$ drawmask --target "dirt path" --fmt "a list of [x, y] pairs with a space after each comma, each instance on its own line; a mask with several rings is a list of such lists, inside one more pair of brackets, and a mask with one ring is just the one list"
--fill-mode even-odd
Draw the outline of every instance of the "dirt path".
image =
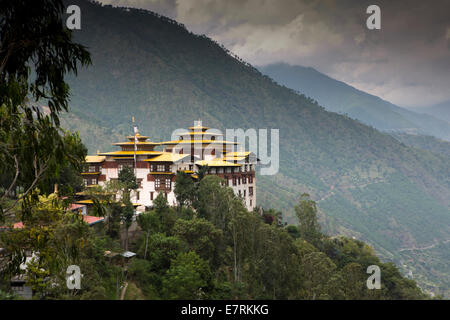
[[128, 283], [129, 282], [124, 282], [124, 287], [122, 289], [121, 293], [120, 300], [124, 300], [125, 294], [127, 289]]
[[[425, 250], [430, 249], [440, 244], [441, 242], [440, 242], [438, 242], [431, 245], [424, 247], [415, 247], [400, 249], [399, 252], [405, 251], [420, 250]], [[443, 241], [442, 242], [444, 244], [450, 242], [450, 239], [447, 240]]]

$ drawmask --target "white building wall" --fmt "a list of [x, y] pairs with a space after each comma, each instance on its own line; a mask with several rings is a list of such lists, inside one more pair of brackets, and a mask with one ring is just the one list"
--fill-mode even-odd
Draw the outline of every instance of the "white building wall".
[[[153, 206], [153, 202], [151, 199], [151, 192], [153, 192], [153, 200], [158, 196], [158, 191], [155, 191], [155, 185], [154, 181], [148, 181], [147, 176], [150, 172], [148, 168], [137, 168], [136, 173], [136, 178], [141, 179], [141, 187], [136, 190], [139, 192], [139, 201], [137, 198], [136, 193], [132, 194], [131, 202], [142, 204], [137, 209], [138, 212], [143, 212], [146, 206], [147, 207]], [[253, 177], [253, 182], [249, 183], [243, 184], [241, 179], [241, 183], [233, 187], [232, 179], [228, 179], [228, 186], [232, 188], [235, 194], [238, 195], [240, 190], [244, 203], [248, 210], [252, 210], [256, 205], [256, 179]], [[118, 179], [118, 168], [102, 168], [100, 172], [106, 176], [106, 181], [99, 181], [99, 185], [104, 186], [105, 182], [111, 179]], [[171, 187], [171, 191], [168, 192], [167, 199], [169, 205], [173, 206], [177, 204], [175, 195], [173, 191], [176, 183], [172, 180]], [[171, 172], [175, 173], [180, 170], [189, 170], [189, 163], [180, 163], [178, 164], [171, 165]], [[231, 173], [230, 167], [223, 170], [216, 170], [216, 173]], [[249, 196], [249, 187], [253, 187], [253, 196]], [[246, 191], [246, 195], [244, 199], [244, 189]], [[252, 200], [252, 204], [250, 206], [250, 199]]]

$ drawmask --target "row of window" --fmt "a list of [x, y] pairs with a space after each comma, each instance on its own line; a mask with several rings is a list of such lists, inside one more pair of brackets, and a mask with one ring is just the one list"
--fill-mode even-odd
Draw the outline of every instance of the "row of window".
[[[248, 192], [249, 197], [250, 196], [253, 196], [253, 187], [249, 187]], [[247, 196], [246, 192], [247, 190], [244, 189], [243, 192], [243, 197], [245, 198]], [[238, 190], [238, 194], [240, 198], [242, 195], [242, 194], [241, 190]]]
[[[150, 192], [150, 200], [152, 200], [153, 202], [154, 198], [156, 198], [157, 194], [156, 192], [155, 192]], [[165, 192], [163, 193], [167, 201], [168, 195], [168, 194], [169, 193]], [[137, 200], [139, 200], [139, 196], [138, 194]]]
[[[234, 167], [220, 168], [222, 167], [216, 168], [210, 168], [207, 172], [211, 174], [222, 173], [227, 173], [248, 172], [253, 171], [253, 165], [245, 165], [242, 167]], [[169, 165], [159, 164], [157, 165], [154, 164], [150, 165], [150, 172], [171, 172], [170, 167]], [[88, 171], [89, 172], [96, 172], [101, 171], [99, 170], [101, 169], [96, 166], [89, 166]], [[126, 164], [119, 164], [118, 167], [118, 174], [124, 167], [128, 166], [129, 167], [133, 167], [132, 165]], [[189, 165], [189, 170], [193, 170], [193, 165]]]
[[[156, 178], [155, 181], [155, 189], [159, 189], [164, 187], [166, 189], [171, 189], [171, 179], [169, 178], [164, 179], [160, 178]], [[164, 185], [161, 184], [165, 183], [164, 184]]]
[[[232, 180], [232, 185], [234, 186], [243, 184], [247, 184], [247, 177], [245, 176], [243, 176], [241, 180], [241, 177], [233, 177]], [[253, 183], [253, 176], [249, 175], [251, 176], [248, 176], [248, 182], [249, 184]], [[228, 183], [228, 179], [227, 177], [227, 181]]]
[[97, 185], [98, 183], [97, 179], [95, 178], [84, 178], [83, 181], [85, 186], [92, 185]]
[[208, 171], [208, 173], [212, 174], [221, 173], [229, 173], [248, 172], [253, 171], [253, 165], [245, 165], [242, 167], [230, 167], [224, 168], [220, 167], [216, 169], [217, 168], [210, 168]]

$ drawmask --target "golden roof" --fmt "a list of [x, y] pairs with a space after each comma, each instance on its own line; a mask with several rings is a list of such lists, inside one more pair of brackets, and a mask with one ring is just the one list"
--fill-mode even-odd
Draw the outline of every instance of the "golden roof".
[[86, 156], [85, 159], [86, 163], [100, 163], [104, 161], [105, 159], [105, 157], [103, 156]]
[[206, 130], [210, 128], [208, 127], [207, 127], [200, 125], [197, 125], [189, 127], [190, 130], [197, 130], [195, 129]]
[[196, 132], [192, 131], [190, 132], [185, 132], [180, 134], [176, 134], [179, 136], [196, 135], [205, 135], [218, 136], [222, 136], [224, 135], [220, 133], [216, 133], [201, 131], [203, 132]]
[[176, 140], [161, 142], [160, 144], [162, 145], [167, 144], [165, 145], [184, 144], [201, 144], [199, 143], [206, 144], [239, 144], [236, 142], [220, 140], [201, 139], [197, 140], [193, 139], [195, 140], [190, 139], [192, 140]]
[[[135, 151], [113, 151], [115, 152], [110, 152], [102, 153], [99, 155], [108, 156], [133, 156], [135, 152]], [[162, 151], [147, 151], [139, 150], [137, 151], [136, 151], [136, 155], [159, 155], [163, 153]]]
[[187, 157], [190, 157], [190, 154], [180, 154], [165, 152], [167, 153], [164, 153], [151, 159], [147, 159], [143, 161], [154, 162], [177, 162]]
[[126, 142], [121, 142], [113, 143], [113, 145], [121, 146], [122, 145], [135, 145], [133, 144], [140, 145], [148, 145], [155, 146], [161, 144], [156, 142], [143, 141], [139, 141], [135, 143], [134, 141], [128, 141]]
[[225, 154], [225, 156], [242, 157], [247, 157], [252, 152], [237, 151], [239, 152], [229, 152]]
[[248, 157], [242, 156], [226, 156], [222, 158], [223, 160], [228, 161], [241, 161], [246, 159]]
[[[137, 132], [136, 136], [139, 140], [140, 139], [145, 140], [149, 138], [149, 136], [143, 136], [138, 133]], [[134, 139], [135, 137], [134, 135], [130, 136], [127, 136], [128, 139]]]
[[219, 158], [216, 158], [212, 160], [204, 160], [196, 161], [195, 164], [200, 166], [219, 167], [226, 167], [230, 166], [233, 167], [237, 167], [242, 166], [241, 164], [237, 164], [225, 161], [223, 159]]
[[[93, 200], [89, 199], [85, 200], [81, 200], [74, 202], [77, 204], [94, 204]], [[139, 206], [141, 205], [137, 203], [133, 203], [131, 204], [135, 207]], [[122, 207], [126, 206], [124, 205], [126, 204], [121, 204]], [[99, 201], [102, 202], [104, 201]]]

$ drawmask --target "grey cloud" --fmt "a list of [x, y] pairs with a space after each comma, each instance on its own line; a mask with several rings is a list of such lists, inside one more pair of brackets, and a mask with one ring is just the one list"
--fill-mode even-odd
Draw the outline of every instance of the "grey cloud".
[[364, 25], [367, 18], [366, 9], [374, 1], [364, 0], [283, 0], [279, 1], [253, 0], [175, 0], [171, 1], [155, 0], [105, 0], [101, 2], [117, 5], [141, 7], [164, 14], [181, 22], [194, 32], [205, 34], [221, 43], [245, 60], [255, 65], [283, 62], [313, 67], [331, 76], [397, 104], [409, 106], [428, 105], [450, 99], [450, 20], [448, 16], [450, 9], [450, 0], [423, 1], [419, 0], [398, 1], [376, 0], [381, 9], [382, 29], [371, 31]]

